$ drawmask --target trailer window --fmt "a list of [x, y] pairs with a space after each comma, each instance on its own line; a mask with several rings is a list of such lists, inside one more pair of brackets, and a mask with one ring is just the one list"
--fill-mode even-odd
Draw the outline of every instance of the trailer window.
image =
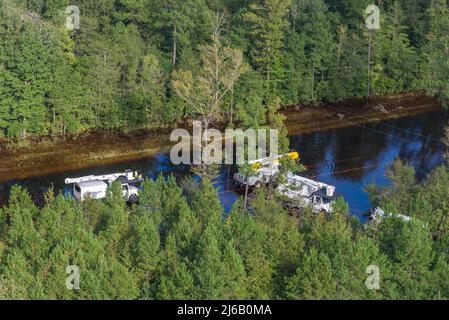
[[81, 190], [80, 186], [76, 184], [75, 187], [76, 192], [81, 193]]

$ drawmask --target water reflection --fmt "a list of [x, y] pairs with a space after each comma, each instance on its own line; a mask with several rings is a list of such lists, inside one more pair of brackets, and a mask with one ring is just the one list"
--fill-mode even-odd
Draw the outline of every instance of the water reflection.
[[370, 207], [368, 197], [363, 191], [363, 187], [370, 183], [385, 185], [389, 183], [385, 173], [389, 166], [396, 158], [400, 158], [414, 167], [419, 178], [423, 178], [430, 171], [443, 162], [444, 147], [440, 141], [443, 135], [445, 126], [448, 122], [447, 113], [433, 113], [414, 117], [357, 126], [349, 128], [336, 129], [324, 132], [300, 136], [291, 138], [292, 146], [302, 154], [302, 161], [308, 169], [305, 175], [314, 179], [335, 185], [338, 192], [342, 194], [349, 204], [352, 212], [361, 217]]
[[[363, 187], [370, 183], [385, 185], [389, 183], [385, 173], [390, 164], [398, 157], [414, 166], [419, 177], [423, 178], [428, 172], [443, 162], [443, 152], [444, 147], [441, 142], [445, 126], [448, 122], [448, 117], [446, 113], [433, 113], [424, 115], [347, 128], [335, 129], [298, 136], [291, 137], [291, 146], [300, 152], [302, 162], [308, 169], [304, 175], [336, 186], [339, 193], [343, 195], [349, 204], [352, 212], [361, 217], [370, 207], [368, 197], [363, 191]], [[145, 160], [134, 161], [79, 170], [72, 172], [0, 184], [0, 205], [4, 205], [10, 188], [14, 184], [19, 184], [27, 188], [37, 202], [41, 201], [43, 194], [52, 184], [56, 192], [70, 193], [71, 189], [64, 185], [64, 179], [69, 176], [78, 176], [94, 174], [103, 174], [122, 171], [129, 169], [137, 170], [149, 178], [154, 179], [161, 174], [165, 176], [172, 174], [180, 181], [191, 173], [188, 166], [173, 166], [167, 154], [160, 154]], [[215, 182], [225, 211], [229, 211], [238, 196], [235, 185], [230, 180], [236, 168], [224, 168]]]

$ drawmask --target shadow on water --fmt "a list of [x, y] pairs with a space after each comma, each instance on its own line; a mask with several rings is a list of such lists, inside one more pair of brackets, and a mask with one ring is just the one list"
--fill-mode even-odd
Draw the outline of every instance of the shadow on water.
[[[396, 158], [400, 158], [414, 167], [419, 178], [424, 178], [428, 172], [443, 163], [444, 148], [441, 141], [448, 118], [448, 113], [437, 112], [417, 116], [345, 128], [335, 129], [291, 137], [291, 147], [301, 153], [301, 161], [308, 169], [303, 175], [336, 186], [338, 192], [344, 196], [350, 207], [352, 213], [363, 219], [362, 214], [371, 208], [368, 197], [363, 190], [366, 185], [372, 183], [386, 185], [390, 182], [386, 174], [387, 169]], [[174, 175], [179, 181], [191, 174], [188, 165], [174, 166], [167, 154], [159, 154], [148, 159], [101, 166], [59, 174], [27, 179], [0, 184], [0, 205], [5, 205], [11, 185], [17, 184], [27, 188], [37, 203], [42, 202], [42, 195], [52, 184], [56, 192], [70, 194], [71, 189], [64, 185], [64, 178], [94, 174], [104, 174], [133, 169], [152, 179], [161, 174], [165, 176]], [[228, 213], [238, 196], [235, 185], [230, 180], [235, 169], [229, 170], [225, 166], [215, 182], [223, 206]]]

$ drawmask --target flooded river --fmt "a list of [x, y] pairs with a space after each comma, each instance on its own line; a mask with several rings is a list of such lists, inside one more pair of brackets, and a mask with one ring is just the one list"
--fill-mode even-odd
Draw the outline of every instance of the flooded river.
[[[444, 146], [441, 142], [445, 126], [448, 122], [448, 113], [435, 112], [422, 115], [345, 128], [333, 129], [290, 137], [292, 148], [300, 152], [302, 162], [308, 169], [303, 175], [316, 180], [335, 185], [338, 193], [344, 196], [352, 212], [362, 218], [362, 214], [370, 208], [369, 200], [363, 190], [366, 185], [372, 183], [387, 185], [389, 181], [385, 174], [389, 166], [396, 158], [400, 158], [415, 167], [419, 177], [423, 178], [430, 170], [443, 163]], [[173, 166], [167, 154], [159, 154], [148, 159], [90, 168], [59, 174], [8, 182], [0, 184], [0, 206], [6, 203], [11, 185], [18, 184], [27, 188], [37, 202], [52, 184], [56, 192], [70, 193], [70, 189], [64, 185], [64, 178], [84, 175], [113, 173], [130, 169], [136, 170], [150, 178], [154, 178], [161, 174], [167, 175], [174, 174], [179, 180], [190, 174], [188, 166]], [[230, 209], [240, 193], [229, 179], [236, 168], [223, 168], [216, 184], [219, 191], [221, 202], [226, 210]]]

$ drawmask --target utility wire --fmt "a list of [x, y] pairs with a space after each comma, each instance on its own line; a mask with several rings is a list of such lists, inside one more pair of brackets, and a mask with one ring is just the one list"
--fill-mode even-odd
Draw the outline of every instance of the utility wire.
[[[442, 144], [442, 142], [429, 136], [426, 136], [420, 133], [405, 129], [392, 125], [386, 123], [380, 122], [379, 124], [389, 128], [404, 132], [408, 134], [416, 135], [417, 136], [434, 141], [440, 144]], [[331, 109], [355, 116], [358, 116], [367, 121], [371, 120], [367, 118], [362, 115], [357, 114], [340, 108], [329, 106], [325, 106], [323, 107]]]
[[[356, 125], [356, 126], [373, 132], [387, 136], [391, 138], [397, 138], [405, 141], [410, 143], [414, 143], [414, 141], [395, 135], [391, 134], [385, 133], [381, 131], [374, 129], [368, 127], [363, 125]], [[446, 151], [439, 149], [439, 148], [427, 146], [423, 144], [422, 147], [426, 149], [433, 150], [439, 153], [444, 156], [446, 152]]]
[[[312, 175], [313, 176], [305, 176], [310, 179], [314, 179], [327, 176], [336, 175], [340, 175], [346, 173], [357, 171], [360, 171], [364, 169], [373, 169], [390, 165], [392, 163], [388, 162], [382, 162], [384, 163], [379, 163], [374, 165], [370, 165], [359, 167], [346, 169], [342, 170], [334, 171], [328, 173]], [[234, 189], [227, 190], [223, 191], [217, 193], [219, 194], [223, 194], [234, 193], [238, 191], [242, 191], [245, 189], [243, 188], [236, 188]], [[427, 157], [428, 156], [416, 156], [409, 159], [405, 159], [409, 161], [423, 159]], [[340, 159], [342, 160], [335, 161], [335, 163], [349, 161], [353, 159]], [[232, 181], [232, 179], [226, 179], [226, 180], [222, 182], [226, 185], [229, 180]], [[307, 166], [307, 168], [311, 167], [312, 166]], [[315, 165], [318, 166], [319, 164]]]
[[[390, 162], [384, 162], [379, 164], [366, 166], [359, 167], [336, 171], [323, 174], [314, 175], [309, 177], [311, 179], [332, 175], [336, 175], [351, 172], [364, 170], [362, 169], [372, 169], [384, 166], [387, 166], [391, 164]], [[417, 156], [406, 160], [410, 161], [413, 160], [423, 159], [427, 157], [428, 156]]]

